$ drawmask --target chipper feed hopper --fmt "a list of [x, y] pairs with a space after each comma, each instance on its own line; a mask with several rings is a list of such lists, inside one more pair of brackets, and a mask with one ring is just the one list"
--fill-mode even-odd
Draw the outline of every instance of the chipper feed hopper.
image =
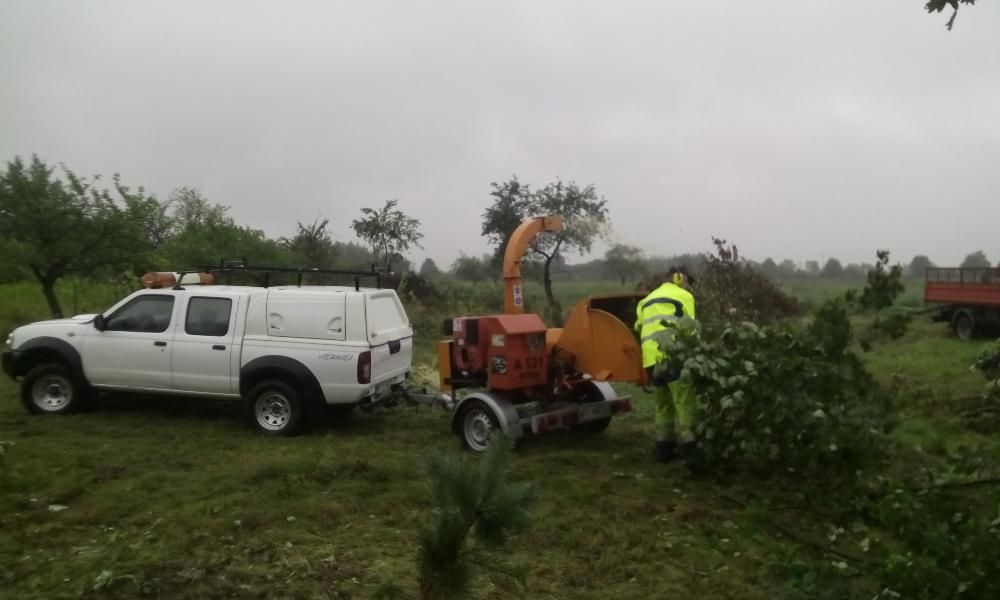
[[562, 231], [563, 219], [551, 216], [528, 219], [513, 232], [506, 250], [504, 264], [504, 314], [456, 317], [445, 322], [444, 333], [448, 338], [438, 343], [440, 389], [457, 393], [458, 401], [453, 413], [452, 428], [469, 450], [484, 451], [494, 430], [499, 430], [512, 439], [559, 429], [596, 433], [604, 431], [614, 416], [632, 410], [630, 397], [617, 395], [610, 382], [646, 383], [639, 342], [632, 328], [637, 304], [644, 294], [632, 293], [588, 297], [574, 306], [563, 328], [548, 328], [537, 314], [525, 313], [520, 267], [523, 256], [535, 235]]

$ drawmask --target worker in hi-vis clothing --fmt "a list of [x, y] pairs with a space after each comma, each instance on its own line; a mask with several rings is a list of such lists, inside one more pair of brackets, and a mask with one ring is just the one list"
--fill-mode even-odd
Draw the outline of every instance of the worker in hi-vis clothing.
[[654, 459], [658, 462], [668, 462], [679, 454], [683, 456], [694, 445], [693, 422], [695, 403], [693, 392], [687, 383], [675, 380], [680, 373], [671, 373], [662, 369], [658, 377], [654, 378], [654, 366], [667, 357], [654, 338], [654, 334], [675, 326], [681, 318], [695, 319], [695, 299], [689, 289], [694, 280], [684, 268], [675, 267], [666, 272], [665, 282], [640, 301], [637, 307], [637, 319], [635, 327], [641, 337], [642, 363], [655, 390], [655, 415], [656, 441], [654, 449]]

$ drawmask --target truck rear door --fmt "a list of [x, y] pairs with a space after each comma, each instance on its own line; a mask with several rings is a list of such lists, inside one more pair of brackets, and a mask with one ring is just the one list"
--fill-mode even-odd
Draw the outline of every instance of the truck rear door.
[[411, 367], [413, 349], [412, 344], [413, 331], [408, 318], [394, 291], [382, 290], [366, 295], [365, 308], [369, 342], [371, 346], [371, 384], [377, 384], [401, 381]]
[[178, 391], [207, 394], [230, 395], [238, 393], [234, 382], [238, 371], [238, 350], [234, 355], [234, 342], [237, 331], [244, 323], [238, 317], [241, 297], [237, 295], [199, 295], [192, 290], [175, 331], [172, 354], [173, 388]]

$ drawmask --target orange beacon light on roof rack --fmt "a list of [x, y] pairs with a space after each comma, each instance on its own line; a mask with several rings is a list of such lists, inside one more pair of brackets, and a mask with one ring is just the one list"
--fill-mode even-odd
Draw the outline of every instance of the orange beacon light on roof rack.
[[[170, 272], [148, 272], [141, 277], [141, 282], [144, 288], [149, 289], [161, 289], [174, 287], [177, 283], [177, 274]], [[210, 273], [185, 273], [182, 278], [181, 284], [191, 284], [210, 285], [214, 283], [214, 275]]]

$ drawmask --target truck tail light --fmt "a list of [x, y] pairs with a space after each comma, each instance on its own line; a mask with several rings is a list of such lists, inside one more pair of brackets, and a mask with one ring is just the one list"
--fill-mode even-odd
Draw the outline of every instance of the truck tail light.
[[357, 366], [357, 379], [359, 384], [366, 384], [370, 383], [372, 370], [371, 359], [371, 351], [366, 351], [359, 354]]

